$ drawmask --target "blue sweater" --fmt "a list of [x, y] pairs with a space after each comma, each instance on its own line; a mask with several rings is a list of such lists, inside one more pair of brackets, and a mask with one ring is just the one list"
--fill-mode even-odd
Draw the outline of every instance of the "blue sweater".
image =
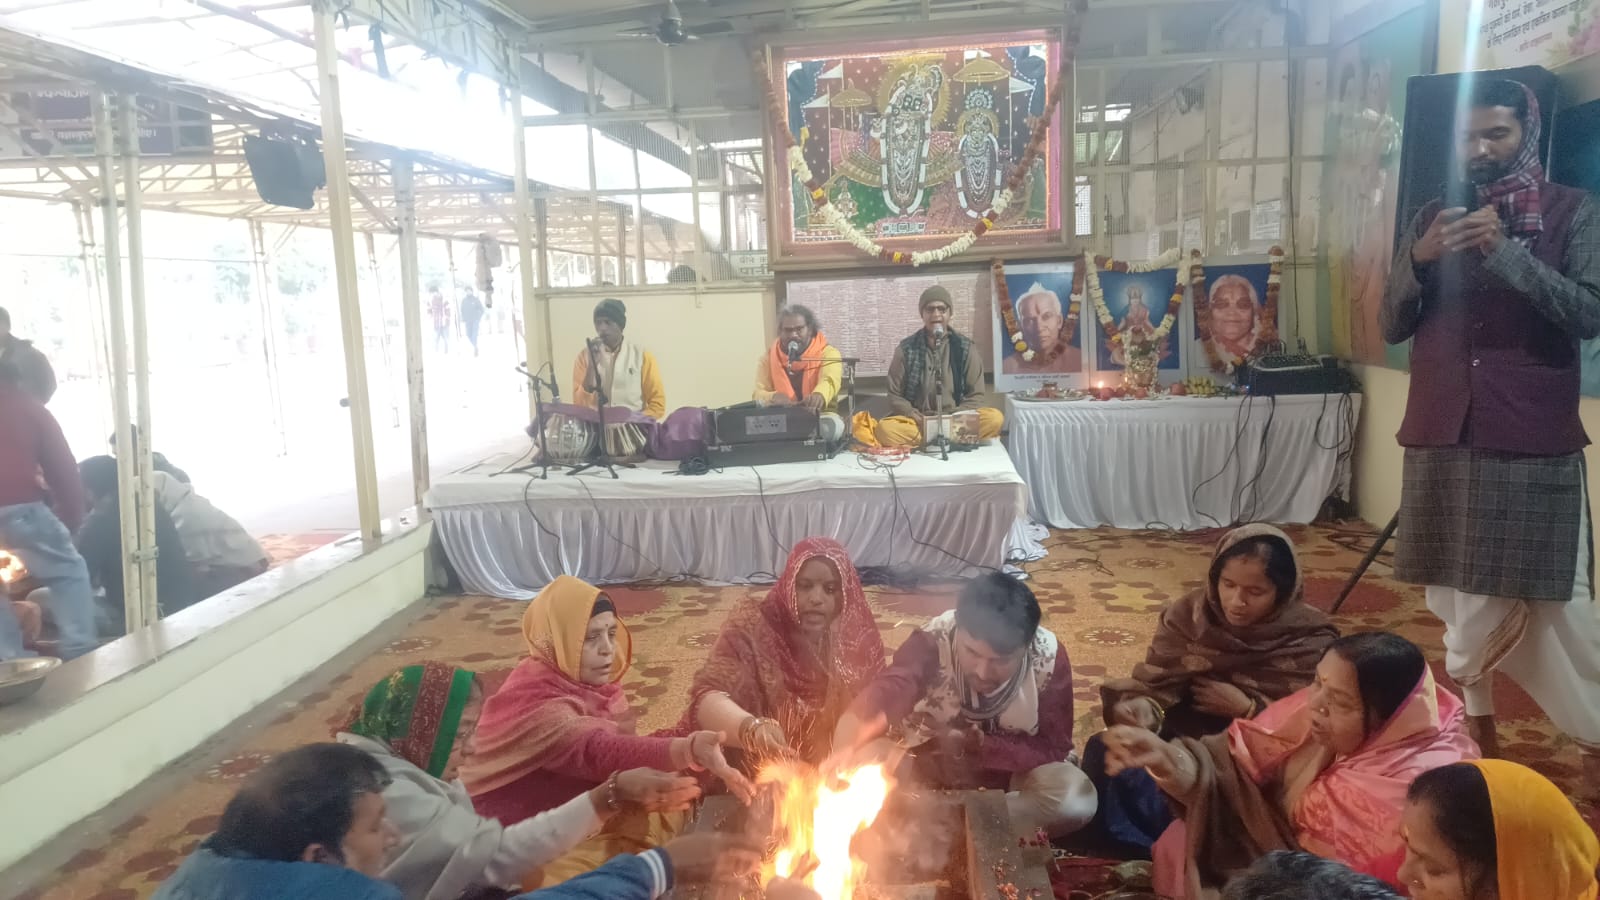
[[[289, 862], [227, 857], [202, 846], [156, 891], [151, 900], [401, 900], [401, 892], [393, 886], [344, 867], [323, 863]], [[672, 867], [669, 857], [657, 848], [641, 854], [617, 856], [599, 868], [552, 887], [522, 895], [516, 900], [655, 900], [673, 886]]]

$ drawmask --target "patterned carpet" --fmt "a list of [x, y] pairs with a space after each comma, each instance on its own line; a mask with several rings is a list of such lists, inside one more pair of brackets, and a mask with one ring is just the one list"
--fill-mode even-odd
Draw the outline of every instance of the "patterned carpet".
[[[119, 900], [146, 897], [216, 825], [218, 814], [240, 780], [274, 753], [306, 742], [325, 739], [367, 687], [397, 666], [433, 659], [469, 666], [497, 680], [523, 656], [519, 621], [523, 604], [478, 597], [440, 598], [404, 635], [342, 675], [197, 775], [191, 783], [120, 825], [70, 861], [54, 884], [29, 890], [27, 898]], [[1076, 678], [1078, 744], [1101, 727], [1096, 687], [1104, 677], [1124, 674], [1141, 658], [1162, 604], [1202, 582], [1214, 534], [1158, 534], [1100, 530], [1051, 533], [1049, 557], [1029, 567], [1047, 622], [1069, 649]], [[688, 683], [716, 637], [717, 627], [745, 589], [685, 586], [609, 591], [635, 634], [636, 662], [626, 682], [642, 731], [668, 726], [679, 718]], [[1381, 559], [1347, 602], [1339, 621], [1345, 631], [1385, 628], [1401, 632], [1439, 659], [1442, 627], [1423, 607], [1420, 589], [1394, 583]], [[1528, 697], [1502, 678], [1499, 685], [1501, 735], [1507, 757], [1536, 767], [1570, 791], [1578, 777], [1577, 748], [1556, 732]], [[1361, 525], [1351, 529], [1317, 527], [1292, 529], [1306, 567], [1308, 597], [1326, 609], [1374, 536]], [[953, 589], [920, 593], [874, 591], [871, 598], [888, 646], [896, 646], [913, 628], [953, 605]], [[1079, 888], [1089, 886], [1103, 869], [1074, 881]]]
[[266, 552], [274, 567], [299, 557], [328, 544], [344, 536], [347, 532], [339, 531], [320, 531], [315, 532], [292, 534], [270, 534], [259, 537], [258, 541]]

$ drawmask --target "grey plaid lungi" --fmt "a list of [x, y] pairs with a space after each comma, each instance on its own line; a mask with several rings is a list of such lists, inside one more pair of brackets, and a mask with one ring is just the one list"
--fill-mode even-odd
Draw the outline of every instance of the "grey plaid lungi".
[[1566, 601], [1571, 599], [1580, 541], [1590, 538], [1579, 533], [1582, 507], [1587, 502], [1582, 452], [1560, 457], [1537, 457], [1455, 447], [1405, 449], [1395, 576], [1404, 582], [1449, 587], [1468, 593], [1528, 600]]

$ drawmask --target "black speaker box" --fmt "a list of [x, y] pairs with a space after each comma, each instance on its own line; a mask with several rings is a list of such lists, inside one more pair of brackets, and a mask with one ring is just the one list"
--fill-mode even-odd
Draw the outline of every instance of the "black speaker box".
[[1443, 196], [1453, 173], [1456, 157], [1457, 131], [1455, 125], [1456, 110], [1464, 92], [1470, 91], [1472, 79], [1502, 79], [1520, 82], [1532, 90], [1539, 103], [1541, 118], [1541, 160], [1549, 169], [1551, 140], [1557, 131], [1555, 113], [1558, 102], [1557, 78], [1542, 66], [1526, 66], [1512, 69], [1416, 76], [1408, 80], [1396, 209], [1395, 249], [1418, 212], [1430, 202]]

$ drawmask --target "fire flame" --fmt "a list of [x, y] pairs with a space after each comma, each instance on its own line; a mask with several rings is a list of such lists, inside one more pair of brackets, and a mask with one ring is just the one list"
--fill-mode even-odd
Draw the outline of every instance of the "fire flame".
[[24, 568], [20, 558], [4, 550], [0, 550], [0, 584], [9, 584], [24, 574]]
[[851, 854], [852, 839], [875, 822], [894, 783], [880, 763], [861, 766], [826, 779], [807, 767], [789, 763], [776, 763], [763, 769], [757, 782], [773, 785], [777, 793], [775, 832], [778, 842], [771, 875], [784, 878], [796, 877], [826, 900], [851, 900], [867, 866]]

